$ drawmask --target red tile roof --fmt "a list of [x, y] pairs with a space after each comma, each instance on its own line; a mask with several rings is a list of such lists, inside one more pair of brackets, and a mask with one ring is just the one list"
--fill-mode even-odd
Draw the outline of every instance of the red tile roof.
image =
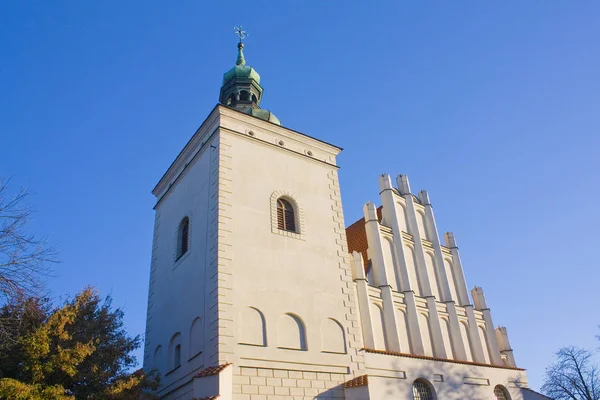
[[210, 376], [219, 374], [219, 373], [231, 364], [224, 364], [222, 365], [214, 366], [206, 368], [198, 372], [195, 376], [196, 378]]
[[487, 367], [514, 370], [525, 371], [525, 369], [514, 367], [489, 364], [475, 362], [441, 358], [411, 354], [394, 352], [382, 350], [377, 350], [373, 349], [363, 348], [364, 351], [370, 353], [402, 357], [420, 359], [429, 360], [459, 364]]
[[362, 375], [344, 383], [344, 388], [350, 388], [363, 386], [367, 386], [368, 384], [368, 375]]
[[[356, 251], [362, 254], [363, 259], [366, 270], [368, 263], [367, 249], [368, 247], [367, 237], [365, 227], [365, 218], [360, 219], [346, 228], [346, 233], [348, 248], [349, 253]], [[381, 221], [382, 217], [382, 206], [377, 208], [377, 212], [378, 220]]]

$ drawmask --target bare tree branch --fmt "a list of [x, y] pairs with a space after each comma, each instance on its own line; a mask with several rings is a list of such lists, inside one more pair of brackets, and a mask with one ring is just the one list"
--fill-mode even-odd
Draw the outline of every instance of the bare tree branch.
[[600, 376], [598, 366], [593, 363], [593, 352], [584, 349], [573, 347], [566, 347], [559, 350], [556, 354], [557, 358], [557, 362], [546, 369], [546, 375], [542, 390], [545, 394], [554, 399], [559, 400], [600, 400]]
[[45, 240], [37, 238], [27, 231], [27, 222], [33, 210], [24, 202], [30, 194], [27, 190], [21, 189], [16, 192], [11, 193], [8, 188], [9, 180], [0, 178], [0, 304], [4, 304], [15, 297], [39, 295], [44, 286], [45, 280], [51, 273], [51, 265], [57, 262], [56, 253], [54, 247], [47, 244]]

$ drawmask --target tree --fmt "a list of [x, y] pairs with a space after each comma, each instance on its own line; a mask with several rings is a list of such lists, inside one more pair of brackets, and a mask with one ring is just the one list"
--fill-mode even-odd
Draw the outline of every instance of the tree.
[[[122, 320], [123, 314], [121, 309], [112, 310], [110, 297], [102, 301], [93, 288], [86, 288], [73, 299], [65, 302], [62, 307], [48, 310], [47, 301], [30, 299], [4, 306], [0, 311], [0, 315], [14, 313], [28, 319], [15, 332], [21, 335], [15, 343], [7, 349], [7, 356], [0, 356], [0, 399], [46, 399], [67, 400], [91, 399], [114, 400], [145, 399], [153, 398], [145, 390], [157, 388], [158, 382], [154, 375], [147, 376], [141, 370], [129, 375], [128, 370], [137, 363], [131, 352], [141, 345], [140, 336], [130, 337], [125, 331]], [[35, 310], [24, 314], [23, 310]]]
[[16, 297], [37, 295], [43, 286], [43, 281], [50, 271], [50, 265], [56, 261], [54, 248], [47, 245], [45, 241], [37, 238], [27, 232], [26, 225], [33, 210], [24, 203], [30, 193], [22, 189], [12, 195], [8, 188], [8, 180], [0, 178], [0, 305]]
[[[18, 367], [24, 353], [23, 344], [18, 340], [39, 328], [45, 320], [51, 309], [50, 299], [30, 297], [31, 298], [24, 298], [14, 299], [0, 309], [0, 321], [4, 321], [0, 325], [1, 332], [0, 334], [0, 378], [7, 376], [15, 377], [19, 374]], [[3, 338], [10, 338], [10, 340], [1, 340]]]
[[556, 354], [557, 362], [546, 369], [546, 374], [544, 383], [541, 389], [543, 393], [556, 400], [600, 400], [600, 373], [599, 368], [593, 361], [594, 353], [585, 349], [574, 347], [566, 347], [559, 350]]

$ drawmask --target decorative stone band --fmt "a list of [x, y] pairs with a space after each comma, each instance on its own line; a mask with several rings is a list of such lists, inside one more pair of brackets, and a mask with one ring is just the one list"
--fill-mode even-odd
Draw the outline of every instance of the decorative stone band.
[[362, 375], [344, 383], [344, 388], [350, 388], [363, 386], [367, 386], [368, 384], [368, 375], [364, 374], [366, 375]]
[[[227, 367], [233, 364], [229, 363], [228, 364], [224, 364], [216, 366], [209, 367], [202, 370], [197, 373], [194, 377], [198, 378], [203, 377], [217, 375]], [[206, 398], [209, 399], [213, 399], [217, 397], [209, 397], [211, 398]]]
[[485, 367], [504, 369], [514, 370], [521, 371], [525, 371], [525, 369], [515, 367], [496, 365], [475, 362], [441, 358], [411, 354], [394, 352], [382, 350], [377, 350], [373, 349], [363, 348], [362, 350], [369, 353], [394, 356], [435, 361], [452, 363]]

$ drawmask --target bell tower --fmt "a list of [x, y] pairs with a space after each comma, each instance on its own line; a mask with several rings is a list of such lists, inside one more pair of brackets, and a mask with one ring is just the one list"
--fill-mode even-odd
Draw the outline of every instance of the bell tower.
[[362, 341], [347, 244], [336, 160], [342, 148], [283, 127], [272, 113], [259, 107], [263, 93], [258, 73], [246, 63], [243, 52], [245, 32], [240, 28], [235, 29], [240, 38], [236, 65], [224, 74], [219, 101], [152, 191], [156, 197], [155, 218], [144, 362], [145, 370], [158, 369], [163, 383], [157, 394], [164, 399], [210, 398], [219, 394], [219, 400], [248, 399], [248, 395], [276, 395], [291, 399], [295, 396], [343, 398], [343, 382], [363, 369]]

